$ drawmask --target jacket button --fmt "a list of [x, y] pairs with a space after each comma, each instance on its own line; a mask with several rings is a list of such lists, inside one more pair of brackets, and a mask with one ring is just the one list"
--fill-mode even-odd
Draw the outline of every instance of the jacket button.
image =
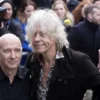
[[67, 84], [67, 80], [64, 80], [64, 84]]
[[30, 80], [32, 77], [32, 75], [30, 75]]
[[58, 79], [59, 83], [61, 80], [62, 79]]

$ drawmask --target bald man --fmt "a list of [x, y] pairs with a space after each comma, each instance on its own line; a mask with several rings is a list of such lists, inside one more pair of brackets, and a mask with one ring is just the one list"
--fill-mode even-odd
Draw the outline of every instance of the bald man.
[[6, 34], [0, 37], [0, 100], [31, 100], [31, 84], [30, 77], [28, 69], [27, 70], [24, 66], [24, 68], [20, 66], [19, 66], [22, 55], [22, 47], [21, 42], [18, 37], [14, 35], [9, 33], [10, 34]]

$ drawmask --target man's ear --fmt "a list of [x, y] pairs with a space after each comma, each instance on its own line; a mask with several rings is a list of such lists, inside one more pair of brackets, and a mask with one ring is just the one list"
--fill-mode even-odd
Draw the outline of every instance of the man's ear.
[[87, 17], [87, 18], [91, 23], [92, 19], [92, 14], [90, 12]]

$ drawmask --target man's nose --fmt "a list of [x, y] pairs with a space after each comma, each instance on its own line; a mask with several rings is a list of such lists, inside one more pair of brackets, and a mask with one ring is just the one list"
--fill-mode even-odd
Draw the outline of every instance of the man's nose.
[[11, 54], [11, 58], [13, 58], [13, 60], [16, 56], [14, 51], [12, 51]]
[[38, 33], [35, 37], [35, 41], [39, 41], [41, 38], [39, 34]]

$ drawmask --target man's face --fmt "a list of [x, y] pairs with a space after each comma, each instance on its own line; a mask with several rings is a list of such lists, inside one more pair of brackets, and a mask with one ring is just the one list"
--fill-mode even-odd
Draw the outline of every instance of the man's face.
[[51, 38], [45, 33], [42, 33], [39, 26], [37, 26], [36, 29], [36, 33], [33, 34], [32, 39], [32, 44], [34, 49], [37, 53], [41, 53], [41, 54], [49, 52], [54, 46], [55, 48], [55, 41]]
[[22, 50], [21, 43], [16, 40], [14, 41], [13, 39], [13, 41], [8, 39], [4, 41], [3, 40], [0, 50], [0, 66], [7, 69], [14, 69], [18, 68], [21, 58], [22, 54]]
[[91, 21], [96, 24], [100, 24], [100, 10], [98, 9], [94, 9], [94, 13], [90, 15], [92, 16]]
[[7, 3], [5, 3], [1, 5], [3, 6], [1, 7], [4, 7], [8, 10], [3, 14], [3, 18], [6, 20], [9, 20], [12, 16], [13, 13], [11, 4]]

